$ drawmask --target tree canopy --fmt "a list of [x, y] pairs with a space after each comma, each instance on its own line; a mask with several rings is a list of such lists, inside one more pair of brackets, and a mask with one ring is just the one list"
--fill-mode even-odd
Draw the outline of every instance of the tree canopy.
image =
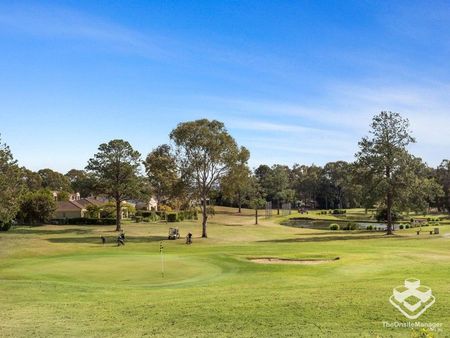
[[19, 209], [20, 198], [24, 190], [24, 186], [22, 178], [23, 174], [12, 154], [10, 149], [7, 145], [2, 143], [0, 138], [0, 215], [0, 229], [1, 231], [4, 227], [9, 229], [9, 225], [16, 215]]
[[95, 181], [97, 190], [116, 201], [116, 231], [121, 231], [121, 203], [126, 199], [135, 196], [139, 190], [138, 184], [138, 180], [140, 161], [140, 156], [139, 152], [135, 151], [127, 141], [117, 139], [100, 145], [96, 154], [88, 162], [86, 169], [91, 174]]
[[[364, 185], [369, 188], [365, 191], [372, 196], [372, 200], [379, 202], [387, 208], [387, 233], [392, 234], [393, 227], [392, 212], [394, 207], [404, 209], [409, 206], [422, 204], [424, 198], [433, 193], [433, 188], [424, 171], [424, 166], [420, 160], [409, 153], [407, 147], [415, 141], [409, 129], [409, 121], [397, 113], [384, 111], [374, 117], [371, 126], [370, 137], [365, 137], [359, 142], [360, 150], [356, 155], [359, 172]], [[417, 188], [429, 186], [424, 196], [420, 197]]]
[[175, 158], [172, 153], [169, 145], [163, 144], [151, 151], [147, 156], [144, 162], [145, 167], [151, 191], [152, 191], [159, 205], [165, 200], [174, 197], [179, 179], [177, 171], [177, 166]]
[[80, 196], [84, 198], [96, 194], [95, 188], [95, 184], [94, 179], [90, 174], [83, 170], [72, 169], [66, 173], [65, 176], [68, 180], [70, 184], [72, 191], [80, 193]]
[[207, 202], [211, 189], [218, 184], [221, 178], [226, 175], [229, 171], [238, 162], [240, 150], [235, 141], [228, 132], [222, 122], [214, 120], [201, 119], [199, 120], [181, 123], [169, 134], [176, 147], [175, 152], [178, 170], [180, 171], [180, 176], [194, 192], [196, 198], [200, 199], [202, 207], [202, 237], [207, 237]]
[[30, 224], [43, 224], [51, 219], [55, 210], [56, 210], [56, 206], [53, 195], [49, 190], [42, 189], [37, 191], [30, 191], [25, 194], [21, 201], [18, 217], [23, 223]]
[[72, 190], [69, 179], [67, 177], [60, 173], [48, 168], [37, 171], [42, 180], [42, 188], [47, 189], [53, 191], [59, 191], [72, 192]]
[[241, 150], [239, 154], [237, 159], [236, 164], [231, 167], [227, 174], [222, 177], [221, 182], [221, 189], [224, 197], [234, 202], [238, 205], [238, 212], [241, 213], [242, 204], [244, 201], [246, 192], [249, 190], [250, 186], [251, 171], [248, 165], [248, 161], [250, 157], [250, 153], [245, 147], [241, 147]]

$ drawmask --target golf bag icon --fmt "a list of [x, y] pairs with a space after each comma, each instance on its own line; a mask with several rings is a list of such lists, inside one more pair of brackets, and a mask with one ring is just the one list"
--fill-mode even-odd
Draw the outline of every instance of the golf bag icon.
[[421, 286], [419, 279], [405, 279], [404, 284], [393, 289], [393, 295], [389, 298], [390, 303], [400, 311], [403, 315], [409, 319], [415, 319], [422, 315], [428, 308], [434, 304], [435, 299], [430, 288], [426, 286]]

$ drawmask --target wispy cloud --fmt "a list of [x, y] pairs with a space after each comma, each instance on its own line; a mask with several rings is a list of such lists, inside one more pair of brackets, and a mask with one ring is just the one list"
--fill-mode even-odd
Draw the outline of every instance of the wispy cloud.
[[[265, 99], [228, 98], [212, 97], [205, 98], [211, 105], [222, 106], [222, 114], [218, 113], [231, 129], [252, 131], [279, 135], [270, 141], [261, 141], [265, 148], [291, 153], [308, 154], [310, 150], [318, 155], [328, 155], [329, 161], [340, 156], [348, 158], [345, 154], [356, 152], [358, 140], [368, 133], [371, 119], [374, 115], [382, 110], [397, 111], [410, 120], [411, 129], [419, 144], [410, 147], [413, 152], [433, 165], [437, 165], [443, 158], [450, 156], [446, 150], [450, 148], [450, 108], [449, 84], [425, 80], [414, 84], [400, 82], [387, 85], [384, 81], [360, 82], [359, 84], [342, 82], [329, 85], [323, 99], [314, 106], [299, 103]], [[248, 139], [254, 148], [259, 148], [259, 141]], [[282, 141], [278, 136], [282, 135], [287, 139], [284, 145], [279, 145]], [[238, 117], [244, 114], [246, 118]]]
[[[5, 32], [26, 34], [35, 38], [46, 39], [57, 39], [68, 41], [93, 42], [87, 46], [90, 50], [94, 47], [106, 49], [116, 52], [138, 55], [142, 57], [161, 60], [181, 66], [189, 67], [193, 64], [222, 64], [259, 73], [264, 73], [279, 77], [286, 77], [286, 68], [289, 62], [271, 53], [256, 53], [244, 48], [233, 48], [233, 46], [224, 46], [218, 41], [193, 36], [185, 37], [173, 36], [169, 32], [159, 33], [131, 28], [127, 25], [66, 7], [35, 5], [20, 5], [9, 6], [0, 4], [0, 27]], [[219, 69], [210, 69], [208, 73], [227, 78], [233, 76], [226, 72], [221, 75]], [[234, 77], [235, 81], [243, 81], [242, 77]]]
[[158, 57], [167, 56], [168, 50], [162, 46], [167, 42], [163, 37], [140, 32], [119, 24], [111, 22], [105, 19], [67, 8], [46, 6], [0, 6], [0, 25], [3, 29], [28, 34], [38, 38], [43, 38], [90, 41], [117, 50], [140, 54], [149, 57]]

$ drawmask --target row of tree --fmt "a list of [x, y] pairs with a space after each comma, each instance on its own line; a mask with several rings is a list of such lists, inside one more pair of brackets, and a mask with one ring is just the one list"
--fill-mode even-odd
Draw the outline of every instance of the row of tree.
[[[382, 112], [373, 118], [370, 134], [359, 142], [359, 150], [355, 156], [355, 161], [351, 163], [340, 161], [327, 163], [324, 167], [317, 166], [295, 165], [291, 168], [283, 165], [261, 165], [254, 170], [253, 177], [259, 184], [263, 196], [274, 203], [279, 212], [281, 204], [287, 202], [303, 208], [337, 209], [359, 207], [385, 209], [388, 233], [392, 233], [392, 228], [394, 210], [401, 212], [425, 212], [432, 206], [443, 212], [450, 212], [450, 161], [444, 160], [438, 168], [430, 168], [419, 158], [414, 156], [408, 152], [408, 146], [415, 141], [410, 132], [408, 120], [393, 112]], [[218, 200], [223, 203], [228, 201], [239, 206], [245, 202], [245, 186], [251, 186], [252, 178], [244, 168], [235, 172], [231, 170], [222, 181], [222, 186], [217, 192]]]
[[[430, 168], [419, 158], [415, 157], [408, 152], [408, 145], [415, 141], [410, 132], [408, 121], [396, 113], [382, 112], [373, 118], [370, 135], [359, 142], [359, 150], [353, 163], [341, 161], [331, 162], [322, 167], [314, 165], [295, 165], [291, 168], [284, 165], [261, 165], [252, 171], [247, 164], [251, 154], [245, 147], [239, 147], [222, 122], [204, 119], [181, 123], [168, 135], [172, 145], [162, 144], [150, 152], [142, 162], [140, 154], [125, 140], [114, 140], [100, 145], [97, 153], [89, 160], [85, 170], [73, 169], [64, 175], [47, 168], [34, 172], [18, 166], [8, 147], [0, 142], [0, 225], [8, 224], [16, 217], [28, 198], [42, 199], [42, 189], [59, 191], [58, 199], [67, 199], [69, 193], [78, 192], [84, 197], [101, 194], [113, 200], [116, 206], [116, 229], [121, 230], [121, 203], [130, 198], [146, 199], [153, 195], [160, 205], [167, 204], [176, 209], [185, 209], [200, 206], [202, 213], [202, 236], [207, 237], [208, 206], [211, 202], [236, 205], [240, 211], [243, 206], [254, 208], [256, 212], [269, 200], [279, 211], [282, 204], [286, 203], [305, 208], [337, 209], [355, 207], [386, 208], [388, 230], [391, 234], [393, 210], [404, 211], [423, 211], [432, 206], [442, 211], [450, 212], [450, 162], [445, 159], [438, 168]], [[141, 172], [142, 163], [145, 170], [145, 176]]]

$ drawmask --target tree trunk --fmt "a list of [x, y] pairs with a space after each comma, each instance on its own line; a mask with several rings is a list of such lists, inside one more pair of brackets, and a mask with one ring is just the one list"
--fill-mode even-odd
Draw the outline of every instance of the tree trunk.
[[255, 224], [258, 225], [258, 208], [255, 208]]
[[205, 195], [203, 198], [202, 205], [202, 238], [207, 238], [207, 229], [206, 231], [207, 225], [207, 217], [208, 219], [207, 210], [207, 203]]
[[242, 203], [241, 198], [241, 192], [238, 192], [238, 213], [241, 213], [241, 207]]
[[117, 199], [116, 202], [116, 231], [120, 231], [121, 229], [121, 203], [120, 199]]
[[[393, 234], [392, 225], [392, 215], [393, 199], [392, 186], [389, 186], [389, 189], [387, 193], [387, 235], [391, 235]], [[386, 168], [386, 177], [390, 182], [391, 178], [390, 168], [388, 165]]]
[[393, 199], [392, 192], [389, 191], [387, 195], [387, 235], [391, 235], [393, 234], [392, 223], [392, 213]]
[[280, 200], [278, 200], [277, 203], [277, 215], [280, 215]]

